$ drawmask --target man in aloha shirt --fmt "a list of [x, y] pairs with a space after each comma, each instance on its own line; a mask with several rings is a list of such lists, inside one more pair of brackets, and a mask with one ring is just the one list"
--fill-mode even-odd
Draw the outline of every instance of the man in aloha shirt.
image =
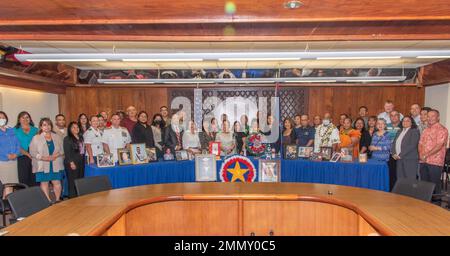
[[331, 117], [330, 113], [326, 113], [323, 119], [322, 124], [317, 127], [315, 135], [314, 146], [314, 152], [320, 152], [320, 147], [333, 147], [333, 151], [336, 151], [338, 146], [341, 141], [340, 142], [339, 132], [335, 125], [331, 122]]

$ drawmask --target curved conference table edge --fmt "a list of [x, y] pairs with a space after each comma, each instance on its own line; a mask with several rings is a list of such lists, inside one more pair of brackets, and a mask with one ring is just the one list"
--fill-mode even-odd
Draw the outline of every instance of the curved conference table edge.
[[375, 228], [378, 233], [383, 236], [395, 236], [395, 233], [374, 218], [373, 218], [365, 211], [353, 204], [345, 201], [327, 197], [315, 196], [304, 196], [292, 194], [280, 195], [266, 195], [262, 194], [258, 195], [246, 194], [232, 195], [209, 195], [187, 194], [186, 195], [168, 196], [163, 196], [139, 200], [126, 205], [122, 211], [118, 214], [113, 215], [110, 220], [100, 224], [91, 231], [88, 235], [91, 236], [101, 236], [125, 214], [130, 211], [136, 208], [150, 204], [172, 201], [193, 200], [236, 200], [240, 199], [251, 200], [275, 200], [298, 201], [307, 201], [331, 204], [343, 207], [353, 211], [359, 215], [371, 225]]
[[[117, 211], [112, 212], [104, 217], [105, 221], [92, 225], [87, 233], [80, 235], [96, 236], [100, 236], [104, 234], [123, 216], [128, 212], [139, 207], [151, 204], [171, 201], [196, 200], [273, 200], [294, 201], [309, 201], [330, 204], [343, 207], [352, 211], [359, 215], [377, 231], [380, 235], [387, 236], [399, 235], [394, 230], [384, 223], [382, 219], [378, 218], [367, 209], [367, 205], [360, 206], [356, 203], [342, 198], [339, 194], [328, 194], [328, 191], [344, 190], [344, 193], [349, 192], [357, 194], [361, 192], [372, 194], [383, 194], [383, 196], [392, 197], [405, 203], [426, 208], [436, 208], [432, 211], [447, 211], [435, 205], [405, 196], [379, 191], [354, 187], [324, 184], [304, 183], [254, 183], [250, 184], [238, 183], [227, 183], [203, 182], [201, 183], [176, 183], [147, 185], [124, 188], [87, 195], [65, 201], [52, 207], [75, 204], [82, 210], [84, 203], [91, 203], [90, 200], [101, 197], [116, 196], [108, 194], [111, 192], [118, 193], [127, 193], [131, 191], [148, 190], [149, 197], [135, 199], [131, 198], [122, 203]], [[234, 186], [233, 190], [240, 190], [247, 186], [244, 190], [252, 190], [247, 185], [252, 185], [256, 187], [269, 186], [273, 189], [279, 187], [288, 187], [294, 190], [287, 193], [261, 193], [257, 188], [255, 193], [240, 193], [240, 191], [224, 191], [227, 193], [220, 193], [222, 188], [227, 185]], [[172, 186], [188, 186], [180, 192], [175, 189], [173, 194], [164, 190], [164, 195], [155, 195], [153, 188], [161, 188], [161, 186], [169, 187]], [[34, 218], [45, 218], [45, 213], [49, 208], [26, 218], [22, 221], [28, 221]], [[320, 188], [311, 195], [302, 192], [301, 190], [307, 190], [312, 188], [301, 188], [309, 186], [318, 187]], [[196, 193], [194, 191], [199, 189], [199, 185], [209, 189], [213, 188], [214, 192]], [[7, 235], [15, 235], [14, 227], [22, 223], [19, 222], [4, 229], [12, 232]], [[448, 223], [442, 223], [442, 225], [450, 225], [450, 212], [448, 212]], [[18, 235], [26, 235], [22, 229]], [[395, 208], [390, 207], [389, 210], [395, 211]], [[403, 225], [408, 225], [411, 223], [399, 223]], [[195, 189], [190, 188], [189, 186], [195, 186]], [[297, 194], [295, 190], [300, 190]], [[415, 233], [412, 235], [421, 235]]]

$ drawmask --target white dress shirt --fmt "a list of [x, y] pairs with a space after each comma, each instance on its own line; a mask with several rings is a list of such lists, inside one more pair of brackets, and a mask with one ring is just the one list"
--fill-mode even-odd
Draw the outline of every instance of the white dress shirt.
[[96, 156], [103, 153], [103, 145], [102, 138], [103, 132], [98, 129], [96, 130], [92, 127], [91, 127], [83, 134], [85, 144], [90, 144], [92, 149], [93, 156]]
[[[378, 117], [379, 119], [382, 118], [385, 120], [386, 120], [386, 124], [390, 124], [391, 123], [390, 114], [387, 113], [387, 112], [383, 112], [379, 114]], [[400, 113], [399, 112], [400, 118], [400, 120], [402, 120], [404, 116]]]
[[118, 154], [117, 150], [123, 148], [125, 148], [127, 144], [131, 143], [131, 137], [127, 129], [123, 127], [116, 128], [112, 127], [108, 129], [105, 129], [102, 138], [102, 142], [108, 145], [109, 148], [111, 153], [113, 154], [114, 160], [116, 163], [118, 160]]

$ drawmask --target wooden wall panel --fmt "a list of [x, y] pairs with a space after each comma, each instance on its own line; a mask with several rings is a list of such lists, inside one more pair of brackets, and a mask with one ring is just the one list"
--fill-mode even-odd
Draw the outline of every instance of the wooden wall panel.
[[394, 101], [397, 110], [404, 114], [409, 113], [411, 104], [415, 103], [424, 104], [424, 95], [425, 91], [423, 88], [411, 87], [310, 87], [309, 92], [309, 115], [322, 115], [326, 112], [330, 112], [333, 116], [333, 120], [337, 121], [341, 113], [346, 113], [355, 118], [358, 114], [358, 107], [364, 105], [368, 107], [370, 115], [376, 115], [383, 111], [384, 102], [388, 99]]
[[[369, 109], [369, 114], [377, 114], [383, 111], [383, 105], [385, 100], [389, 99], [394, 101], [397, 110], [404, 114], [409, 113], [410, 105], [417, 102], [423, 106], [424, 100], [424, 88], [410, 87], [396, 87], [392, 86], [386, 87], [332, 87], [309, 87], [308, 104], [307, 108], [310, 115], [322, 115], [326, 112], [330, 112], [333, 116], [334, 120], [338, 120], [340, 113], [347, 113], [354, 117], [358, 115], [358, 107], [365, 104]], [[168, 105], [169, 93], [167, 88], [80, 88], [68, 87], [65, 95], [60, 95], [60, 111], [68, 117], [68, 120], [75, 120], [80, 113], [84, 113], [91, 115], [100, 112], [101, 110], [114, 111], [125, 109], [128, 105], [134, 105], [139, 110], [146, 110], [150, 116], [159, 111], [160, 106], [164, 105]]]
[[206, 200], [204, 201], [176, 201], [150, 204], [133, 209], [126, 214], [126, 226], [127, 235], [136, 236], [167, 235], [174, 236], [200, 236], [216, 235], [235, 236], [239, 235], [238, 220], [238, 200], [211, 201]]
[[317, 202], [295, 201], [249, 201], [244, 201], [243, 210], [244, 235], [249, 235], [253, 233], [257, 236], [269, 236], [272, 230], [274, 236], [316, 236], [320, 235], [337, 236], [354, 236], [358, 235], [358, 215], [353, 211], [343, 207], [331, 204]]
[[71, 87], [66, 90], [66, 95], [59, 95], [60, 111], [67, 116], [67, 120], [76, 120], [80, 113], [85, 113], [90, 116], [104, 110], [112, 113], [118, 110], [125, 110], [127, 106], [134, 105], [139, 110], [145, 110], [151, 116], [159, 111], [160, 106], [167, 105], [167, 88], [93, 88]]

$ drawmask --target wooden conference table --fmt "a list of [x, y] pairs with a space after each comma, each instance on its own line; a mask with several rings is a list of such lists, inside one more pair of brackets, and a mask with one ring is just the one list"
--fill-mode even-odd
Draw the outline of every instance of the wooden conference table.
[[149, 185], [112, 190], [84, 196], [59, 203], [6, 228], [8, 235], [39, 235], [50, 236], [81, 235], [105, 236], [122, 235], [249, 235], [266, 236], [270, 234], [279, 235], [450, 235], [450, 212], [437, 206], [411, 198], [386, 192], [344, 186], [306, 183], [215, 183], [182, 183]]

